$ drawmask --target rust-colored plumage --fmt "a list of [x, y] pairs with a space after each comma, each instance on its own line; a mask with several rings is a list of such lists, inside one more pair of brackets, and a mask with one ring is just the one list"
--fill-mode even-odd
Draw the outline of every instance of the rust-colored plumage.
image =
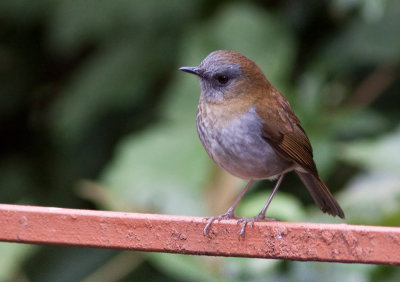
[[197, 67], [183, 67], [182, 71], [193, 73], [199, 77], [202, 90], [197, 113], [197, 127], [200, 139], [211, 158], [220, 166], [234, 175], [250, 181], [240, 196], [226, 213], [217, 218], [211, 218], [204, 231], [205, 234], [213, 220], [225, 218], [237, 218], [234, 214], [235, 207], [255, 179], [279, 178], [273, 192], [263, 210], [255, 217], [251, 219], [239, 218], [243, 223], [240, 235], [244, 235], [244, 229], [248, 221], [265, 219], [265, 213], [272, 198], [279, 186], [286, 172], [293, 170], [297, 173], [319, 207], [324, 212], [344, 218], [344, 213], [319, 175], [313, 159], [313, 152], [309, 140], [298, 119], [291, 108], [289, 103], [275, 87], [271, 85], [259, 67], [252, 61], [240, 53], [229, 51], [222, 50], [213, 52]]

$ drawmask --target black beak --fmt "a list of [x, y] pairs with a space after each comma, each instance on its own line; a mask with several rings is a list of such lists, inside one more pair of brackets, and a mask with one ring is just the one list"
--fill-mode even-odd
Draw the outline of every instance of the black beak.
[[198, 67], [182, 67], [180, 68], [179, 69], [179, 70], [189, 73], [194, 74], [198, 76], [200, 76], [200, 75]]

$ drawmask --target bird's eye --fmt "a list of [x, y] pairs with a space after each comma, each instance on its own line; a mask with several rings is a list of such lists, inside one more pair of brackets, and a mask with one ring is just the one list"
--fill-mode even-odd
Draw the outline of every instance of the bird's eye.
[[229, 81], [229, 77], [226, 75], [217, 75], [216, 78], [219, 83], [223, 85], [224, 84], [225, 84]]

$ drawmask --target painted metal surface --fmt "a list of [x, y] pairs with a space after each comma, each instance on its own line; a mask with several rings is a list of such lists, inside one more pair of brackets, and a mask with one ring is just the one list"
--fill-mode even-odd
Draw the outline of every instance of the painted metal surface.
[[340, 224], [299, 223], [291, 222], [255, 222], [254, 227], [246, 226], [245, 238], [238, 238], [240, 227], [235, 220], [223, 220], [212, 225], [207, 236], [203, 236], [203, 228], [207, 222], [205, 218], [181, 216], [69, 209], [29, 206], [0, 204], [0, 241], [34, 244], [47, 244], [101, 248], [107, 248], [200, 255], [250, 257], [310, 261], [323, 261], [353, 263], [370, 263], [400, 265], [400, 227], [367, 226]]

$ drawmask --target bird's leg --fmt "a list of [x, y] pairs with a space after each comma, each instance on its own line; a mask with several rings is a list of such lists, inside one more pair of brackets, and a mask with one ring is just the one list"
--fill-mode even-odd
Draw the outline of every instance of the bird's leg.
[[227, 211], [227, 212], [219, 216], [215, 217], [211, 217], [208, 222], [203, 231], [203, 234], [206, 235], [213, 221], [217, 220], [218, 221], [222, 220], [223, 219], [227, 219], [236, 218], [236, 215], [235, 217], [234, 212], [237, 206], [244, 195], [250, 187], [254, 181], [252, 178], [247, 184], [241, 193], [236, 199], [232, 205]]
[[241, 230], [239, 234], [239, 239], [241, 238], [240, 237], [244, 236], [246, 224], [251, 221], [251, 227], [253, 227], [255, 221], [259, 221], [267, 219], [269, 221], [277, 221], [277, 220], [273, 218], [269, 218], [265, 216], [267, 209], [271, 202], [273, 197], [277, 191], [283, 179], [284, 175], [284, 174], [285, 173], [281, 174], [277, 182], [276, 183], [274, 188], [266, 203], [264, 207], [258, 215], [250, 219], [244, 218], [239, 219], [239, 222], [243, 222]]
[[274, 188], [264, 207], [261, 211], [254, 219], [257, 220], [262, 220], [266, 218], [265, 214], [266, 214], [267, 209], [269, 206], [271, 202], [273, 197], [277, 191], [283, 179], [284, 175], [285, 174], [281, 174], [281, 175], [276, 183]]

